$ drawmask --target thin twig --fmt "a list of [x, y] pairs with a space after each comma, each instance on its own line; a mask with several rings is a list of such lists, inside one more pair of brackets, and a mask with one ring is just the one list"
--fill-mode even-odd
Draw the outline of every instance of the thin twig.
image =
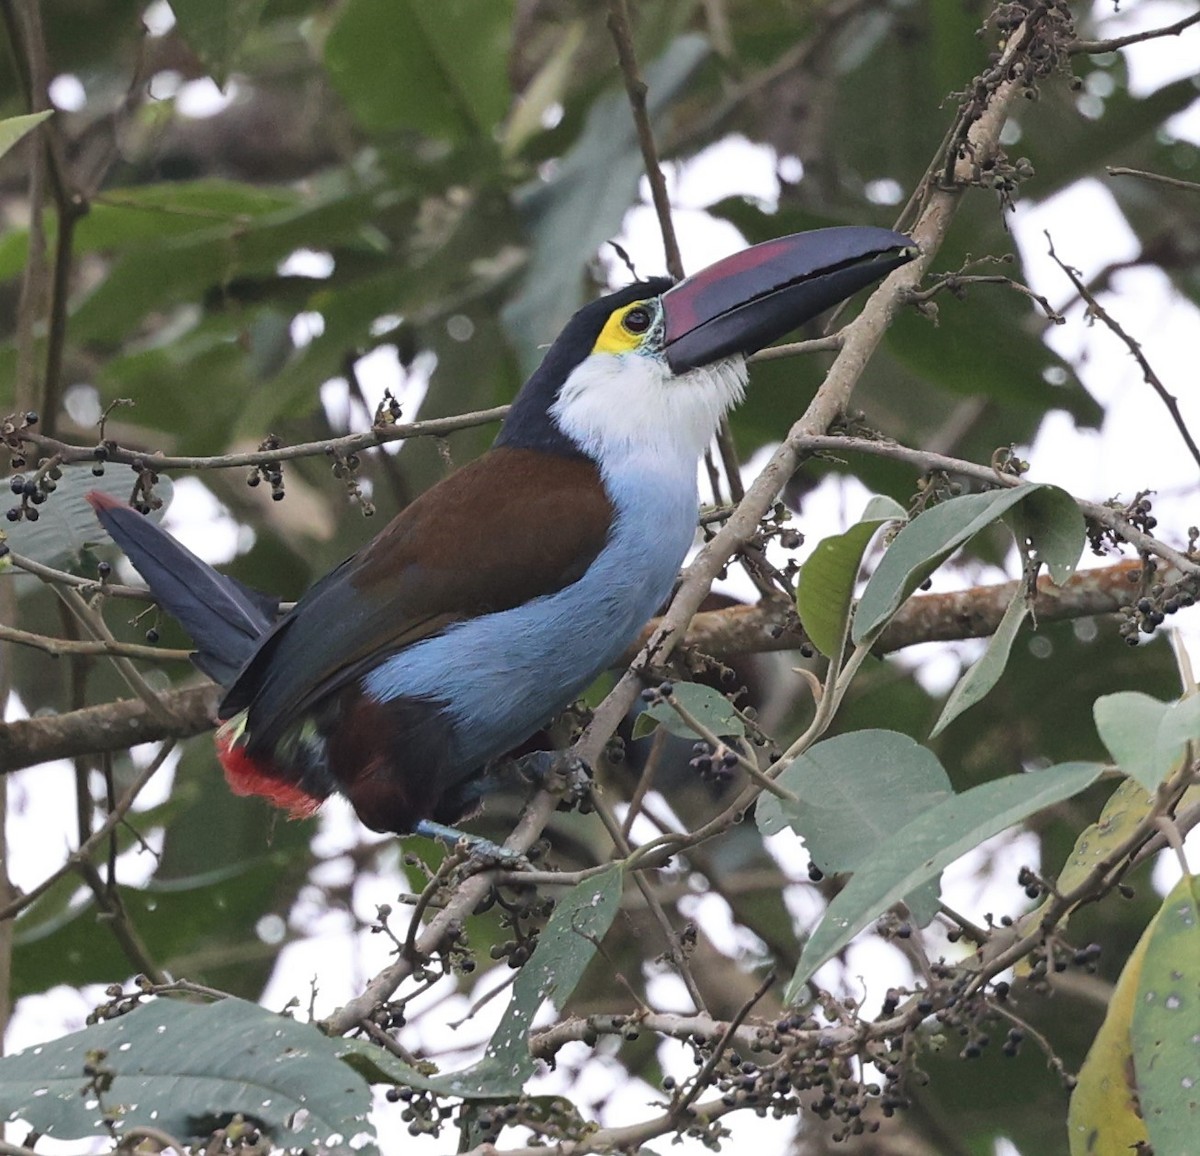
[[153, 661], [186, 661], [190, 659], [191, 651], [120, 642], [115, 640], [80, 640], [62, 639], [0, 625], [0, 643], [5, 641], [37, 649], [56, 657], [67, 655], [106, 655]]
[[[54, 586], [54, 590], [70, 609], [81, 626], [96, 639], [115, 646], [116, 642], [102, 617], [74, 588]], [[169, 709], [145, 680], [129, 659], [116, 654], [110, 654], [112, 662], [128, 686], [147, 706], [151, 711], [158, 713], [164, 722], [171, 724], [172, 718]]]
[[1112, 52], [1129, 45], [1155, 39], [1179, 35], [1188, 28], [1200, 22], [1200, 11], [1183, 18], [1171, 25], [1103, 40], [1088, 41], [1079, 39], [1068, 46], [1067, 51], [1071, 54], [1100, 54]]
[[1141, 368], [1144, 380], [1152, 387], [1166, 407], [1195, 462], [1200, 466], [1200, 449], [1186, 425], [1176, 398], [1166, 388], [1146, 358], [1141, 347], [1103, 307], [1082, 280], [1077, 271], [1060, 259], [1055, 250], [1050, 234], [1046, 231], [1049, 255], [1066, 275], [1081, 297], [1087, 302], [1089, 313], [1097, 318], [1116, 336], [1124, 343]]
[[608, 26], [614, 41], [635, 124], [646, 173], [651, 189], [653, 203], [662, 235], [667, 269], [672, 277], [679, 281], [684, 275], [683, 263], [674, 229], [669, 198], [649, 117], [646, 98], [647, 86], [639, 73], [626, 0], [609, 0]]
[[1117, 166], [1107, 166], [1106, 171], [1111, 176], [1128, 176], [1159, 183], [1193, 193], [1200, 193], [1200, 183], [1181, 179], [1149, 171]]
[[732, 1042], [739, 1028], [754, 1007], [772, 987], [776, 978], [773, 972], [769, 972], [756, 990], [731, 1019], [704, 1064], [697, 1072], [687, 1092], [672, 1105], [672, 1114], [678, 1118], [682, 1116], [707, 1087], [722, 1057]]
[[6, 556], [15, 568], [40, 578], [45, 582], [78, 588], [86, 598], [102, 590], [106, 596], [133, 599], [144, 602], [153, 601], [153, 597], [147, 589], [116, 584], [94, 578], [88, 578], [57, 569], [10, 550]]
[[169, 739], [163, 745], [150, 763], [136, 777], [126, 792], [115, 804], [101, 825], [71, 854], [60, 868], [30, 891], [0, 908], [0, 922], [13, 917], [29, 906], [61, 879], [89, 860], [91, 855], [122, 822], [141, 791], [162, 765], [175, 746], [175, 740]]
[[[265, 450], [208, 456], [166, 455], [128, 448], [109, 442], [104, 443], [107, 462], [122, 464], [148, 464], [156, 471], [172, 469], [198, 470], [265, 465], [306, 457], [318, 457], [336, 453], [348, 454], [396, 441], [419, 437], [435, 437], [501, 420], [508, 413], [509, 406], [501, 406], [469, 413], [422, 421], [374, 426], [369, 430], [334, 438]], [[23, 431], [19, 436], [45, 454], [59, 455], [64, 463], [95, 460], [97, 446], [73, 445], [38, 433]]]
[[941, 292], [948, 291], [955, 296], [963, 287], [974, 284], [998, 284], [1003, 285], [1027, 297], [1039, 306], [1049, 320], [1055, 324], [1064, 324], [1066, 319], [1062, 314], [1055, 310], [1046, 297], [1035, 292], [1022, 282], [1000, 274], [972, 274], [948, 273], [936, 277], [928, 287], [913, 292], [908, 299], [915, 304], [931, 299]]

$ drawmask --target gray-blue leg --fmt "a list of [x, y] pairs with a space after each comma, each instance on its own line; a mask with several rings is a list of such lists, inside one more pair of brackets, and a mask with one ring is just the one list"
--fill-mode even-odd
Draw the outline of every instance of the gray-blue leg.
[[468, 844], [472, 856], [487, 860], [491, 860], [500, 865], [515, 867], [528, 865], [528, 861], [524, 855], [504, 847], [484, 837], [463, 831], [448, 825], [422, 818], [413, 829], [415, 834], [441, 841], [454, 848], [464, 841]]

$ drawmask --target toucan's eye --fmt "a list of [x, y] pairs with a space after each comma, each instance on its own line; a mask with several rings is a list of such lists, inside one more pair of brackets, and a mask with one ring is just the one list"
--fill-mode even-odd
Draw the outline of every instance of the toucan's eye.
[[635, 334], [642, 334], [650, 328], [652, 321], [650, 311], [641, 305], [628, 311], [625, 315], [622, 322], [624, 328], [629, 332]]

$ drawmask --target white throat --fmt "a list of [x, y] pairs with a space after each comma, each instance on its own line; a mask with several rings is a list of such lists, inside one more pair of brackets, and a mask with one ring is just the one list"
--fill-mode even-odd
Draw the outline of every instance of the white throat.
[[741, 400], [748, 375], [743, 357], [739, 355], [675, 376], [662, 358], [638, 353], [594, 353], [579, 364], [564, 383], [550, 411], [561, 430], [600, 465], [602, 471], [634, 458], [655, 460], [664, 472], [682, 471], [694, 476], [696, 464], [711, 440], [724, 414]]

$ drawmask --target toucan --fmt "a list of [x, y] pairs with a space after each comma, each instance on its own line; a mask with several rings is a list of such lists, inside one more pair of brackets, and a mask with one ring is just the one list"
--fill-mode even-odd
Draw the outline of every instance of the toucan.
[[216, 747], [234, 792], [263, 796], [296, 816], [310, 815], [332, 793], [345, 795], [364, 824], [379, 832], [439, 834], [472, 811], [505, 757], [575, 700], [621, 654], [665, 601], [696, 531], [698, 463], [724, 415], [743, 397], [749, 355], [902, 265], [916, 252], [907, 236], [876, 227], [835, 227], [782, 237], [750, 247], [676, 284], [662, 277], [636, 282], [585, 305], [574, 314], [516, 397], [490, 451], [433, 486], [400, 512], [372, 541], [313, 585], [291, 610], [279, 617], [278, 602], [214, 570], [136, 510], [98, 492], [89, 498], [102, 524], [195, 643], [194, 663], [223, 687]]

